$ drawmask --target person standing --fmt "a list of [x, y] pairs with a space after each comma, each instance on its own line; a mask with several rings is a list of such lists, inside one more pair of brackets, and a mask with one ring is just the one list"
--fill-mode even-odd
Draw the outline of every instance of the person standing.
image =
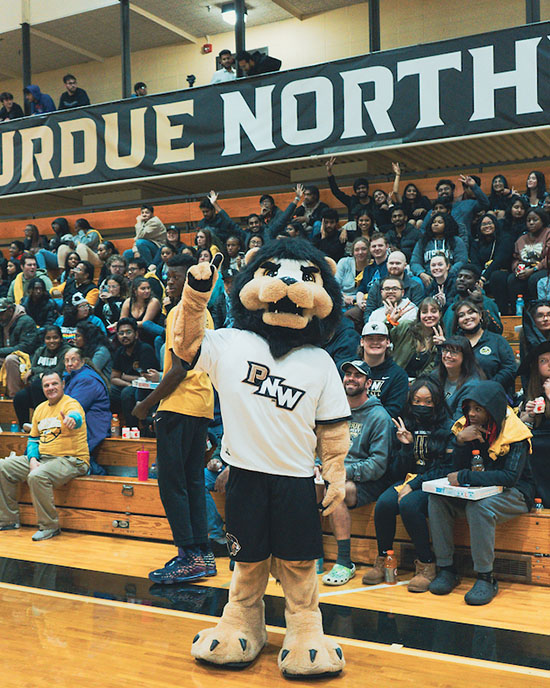
[[76, 77], [71, 74], [66, 74], [63, 78], [66, 90], [61, 96], [58, 109], [61, 110], [90, 105], [90, 100], [85, 90], [78, 87]]
[[[172, 309], [167, 316], [163, 378], [156, 389], [134, 407], [132, 414], [143, 421], [152, 407], [160, 402], [156, 416], [157, 458], [158, 480], [160, 495], [172, 532], [177, 554], [161, 568], [151, 572], [148, 577], [155, 583], [169, 584], [189, 581], [217, 574], [214, 556], [208, 544], [207, 521], [204, 476], [204, 460], [209, 420], [213, 418], [214, 400], [212, 386], [207, 375], [195, 370], [187, 370], [183, 362], [173, 351], [173, 322], [176, 309]], [[189, 267], [194, 264], [193, 257], [183, 254], [169, 259], [167, 288], [175, 303], [179, 302]], [[213, 328], [212, 320], [207, 311], [207, 327]]]
[[221, 83], [231, 81], [236, 79], [236, 72], [234, 68], [234, 59], [231, 51], [227, 49], [222, 49], [218, 55], [221, 66], [214, 74], [210, 82], [212, 84]]

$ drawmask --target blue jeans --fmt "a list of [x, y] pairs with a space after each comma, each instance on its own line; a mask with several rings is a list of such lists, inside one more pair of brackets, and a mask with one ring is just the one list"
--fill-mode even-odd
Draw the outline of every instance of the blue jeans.
[[214, 489], [215, 483], [219, 474], [204, 468], [204, 474], [206, 493], [207, 529], [208, 528], [209, 537], [213, 539], [225, 538], [224, 527], [224, 523], [218, 511], [212, 495], [210, 494]]
[[58, 261], [56, 253], [53, 252], [46, 249], [40, 249], [36, 255], [37, 263], [39, 268], [55, 269], [58, 268]]
[[[158, 249], [157, 245], [153, 242], [145, 239], [136, 239], [135, 243], [140, 255], [147, 263], [148, 266], [153, 262]], [[123, 252], [123, 256], [129, 261], [134, 258], [133, 249], [128, 249]]]

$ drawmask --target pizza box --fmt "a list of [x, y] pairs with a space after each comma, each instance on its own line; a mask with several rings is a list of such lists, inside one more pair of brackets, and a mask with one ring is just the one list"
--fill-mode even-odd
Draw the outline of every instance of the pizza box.
[[477, 500], [501, 493], [503, 490], [503, 486], [484, 486], [480, 487], [464, 486], [451, 486], [446, 477], [424, 482], [422, 486], [423, 491], [453, 497], [471, 500]]

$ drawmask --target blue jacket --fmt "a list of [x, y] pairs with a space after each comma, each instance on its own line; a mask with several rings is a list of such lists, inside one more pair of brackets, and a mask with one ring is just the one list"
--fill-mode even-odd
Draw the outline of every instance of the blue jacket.
[[31, 115], [36, 115], [56, 111], [56, 107], [52, 98], [47, 94], [42, 93], [38, 85], [30, 85], [26, 87], [26, 90], [32, 94], [34, 98], [34, 101], [30, 103]]
[[84, 409], [86, 417], [88, 446], [90, 453], [106, 438], [110, 435], [111, 419], [110, 401], [106, 383], [94, 370], [87, 365], [83, 365], [80, 369], [64, 375], [65, 387], [65, 393], [78, 401]]

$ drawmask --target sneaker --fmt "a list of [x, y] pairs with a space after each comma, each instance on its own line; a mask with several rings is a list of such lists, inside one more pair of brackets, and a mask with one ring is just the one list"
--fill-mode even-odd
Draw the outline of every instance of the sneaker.
[[469, 605], [479, 606], [487, 604], [491, 602], [498, 592], [498, 582], [494, 579], [490, 581], [478, 578], [472, 588], [466, 594], [464, 598], [466, 603]]
[[30, 433], [32, 428], [32, 427], [31, 423], [23, 423], [22, 427], [22, 431], [25, 433]]
[[321, 580], [325, 585], [336, 586], [343, 585], [347, 583], [355, 576], [356, 568], [352, 562], [351, 568], [349, 568], [340, 564], [335, 564], [330, 571], [323, 576]]
[[61, 530], [59, 528], [55, 529], [47, 529], [39, 530], [32, 535], [32, 541], [41, 541], [46, 540], [61, 534]]
[[13, 523], [11, 524], [6, 524], [0, 525], [0, 531], [2, 531], [15, 530], [20, 528], [20, 524], [18, 523]]
[[441, 569], [433, 581], [429, 585], [428, 589], [432, 594], [439, 595], [445, 595], [450, 593], [460, 582], [460, 578], [456, 572], [446, 569]]
[[429, 585], [436, 577], [436, 566], [435, 562], [429, 563], [424, 563], [418, 560], [415, 560], [415, 564], [416, 568], [415, 575], [408, 583], [408, 591], [413, 592], [422, 593], [428, 591]]
[[206, 568], [204, 562], [197, 559], [192, 560], [188, 557], [175, 556], [161, 568], [149, 573], [149, 579], [155, 583], [167, 584], [178, 583], [199, 579], [206, 575]]
[[385, 557], [381, 555], [377, 555], [373, 567], [367, 570], [363, 576], [362, 583], [366, 585], [372, 585], [382, 583], [384, 580], [384, 569]]
[[191, 556], [191, 560], [199, 564], [200, 566], [201, 562], [205, 567], [206, 572], [204, 576], [209, 577], [217, 575], [217, 569], [214, 554], [210, 548], [207, 552], [198, 549], [192, 551]]

